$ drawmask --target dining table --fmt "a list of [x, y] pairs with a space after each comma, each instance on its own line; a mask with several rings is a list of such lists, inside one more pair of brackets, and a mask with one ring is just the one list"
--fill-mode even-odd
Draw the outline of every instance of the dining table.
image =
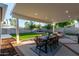
[[56, 36], [54, 35], [50, 36], [44, 36], [38, 37], [43, 40], [44, 43], [45, 41], [45, 51], [43, 52], [47, 53], [48, 52], [48, 48], [47, 47], [49, 38], [54, 37]]

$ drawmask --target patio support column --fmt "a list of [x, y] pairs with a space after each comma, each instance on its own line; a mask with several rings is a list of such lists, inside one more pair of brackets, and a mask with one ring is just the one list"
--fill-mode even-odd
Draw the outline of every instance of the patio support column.
[[[0, 22], [0, 41], [1, 39], [1, 20]], [[0, 42], [0, 49], [1, 47], [1, 43], [3, 42]]]
[[53, 34], [55, 30], [55, 23], [53, 23]]
[[17, 17], [16, 22], [16, 33], [17, 45], [20, 41], [19, 40], [19, 21]]
[[1, 37], [1, 20], [0, 22], [0, 39]]

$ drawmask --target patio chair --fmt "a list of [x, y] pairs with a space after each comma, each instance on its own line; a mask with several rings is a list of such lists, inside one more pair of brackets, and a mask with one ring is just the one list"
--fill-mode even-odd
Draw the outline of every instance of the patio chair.
[[55, 38], [55, 41], [54, 41], [57, 46], [59, 45], [59, 40], [60, 36], [57, 35]]
[[52, 34], [58, 36], [61, 38], [65, 36], [64, 35], [63, 32], [56, 32]]
[[34, 40], [36, 44], [36, 49], [39, 49], [39, 55], [41, 51], [46, 52], [45, 50], [46, 42], [41, 39], [37, 36]]
[[50, 51], [52, 51], [53, 47], [55, 49], [59, 44], [59, 36], [55, 35], [57, 36], [49, 38], [48, 43], [49, 48], [50, 46]]
[[48, 41], [48, 46], [50, 49], [51, 52], [54, 47], [54, 37], [51, 38], [49, 38]]

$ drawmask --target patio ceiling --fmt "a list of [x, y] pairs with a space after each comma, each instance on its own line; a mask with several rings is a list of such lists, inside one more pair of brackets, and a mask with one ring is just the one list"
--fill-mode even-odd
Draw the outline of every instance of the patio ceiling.
[[7, 5], [0, 3], [0, 22], [4, 19], [7, 7]]
[[33, 20], [43, 22], [50, 23], [55, 22], [59, 22], [64, 21], [71, 18], [72, 19], [78, 19], [79, 17], [79, 3], [16, 3], [15, 7], [14, 8], [12, 13], [14, 17], [19, 18], [30, 20]]

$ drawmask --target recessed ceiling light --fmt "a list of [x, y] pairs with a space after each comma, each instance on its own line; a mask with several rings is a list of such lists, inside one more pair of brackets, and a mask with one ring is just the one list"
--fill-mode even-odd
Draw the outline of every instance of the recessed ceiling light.
[[39, 13], [34, 13], [35, 16], [39, 15], [37, 14]]
[[45, 19], [48, 20], [48, 17], [46, 15]]
[[72, 16], [67, 16], [70, 18]]
[[67, 15], [69, 12], [68, 10], [65, 11]]

